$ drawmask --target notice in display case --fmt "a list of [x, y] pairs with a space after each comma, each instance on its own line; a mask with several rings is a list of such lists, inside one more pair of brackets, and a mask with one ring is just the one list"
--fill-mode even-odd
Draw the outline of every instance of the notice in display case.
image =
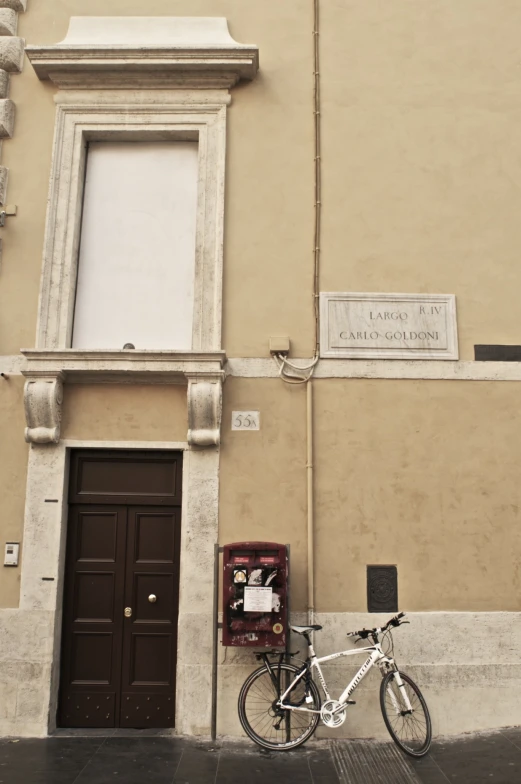
[[272, 612], [272, 588], [268, 587], [257, 587], [245, 586], [244, 591], [244, 612]]

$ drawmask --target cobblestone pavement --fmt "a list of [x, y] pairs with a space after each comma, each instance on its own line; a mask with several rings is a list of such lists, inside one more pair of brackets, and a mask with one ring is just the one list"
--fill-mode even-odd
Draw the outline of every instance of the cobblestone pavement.
[[478, 784], [486, 781], [495, 784], [521, 784], [521, 727], [492, 733], [467, 735], [456, 739], [435, 741], [428, 756], [420, 760], [412, 760], [401, 753], [394, 744], [372, 741], [313, 741], [292, 752], [264, 752], [249, 742], [220, 740], [214, 743], [148, 733], [115, 731], [103, 737], [87, 731], [70, 735], [61, 734], [45, 740], [7, 739], [0, 741], [0, 784], [132, 784], [253, 784], [382, 784]]

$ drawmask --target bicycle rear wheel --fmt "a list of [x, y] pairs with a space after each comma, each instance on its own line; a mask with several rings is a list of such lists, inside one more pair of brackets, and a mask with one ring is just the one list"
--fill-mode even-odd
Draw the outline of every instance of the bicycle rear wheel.
[[[251, 674], [244, 683], [239, 696], [238, 705], [239, 719], [244, 730], [253, 741], [264, 748], [272, 750], [286, 750], [296, 748], [309, 739], [316, 729], [320, 717], [319, 713], [282, 709], [276, 708], [276, 703], [280, 696], [267, 668], [263, 666]], [[304, 677], [295, 686], [286, 699], [286, 703], [320, 712], [320, 696], [317, 688], [313, 681]], [[295, 665], [281, 664], [281, 688], [282, 694], [300, 671]], [[278, 672], [278, 665], [274, 665], [274, 672]], [[306, 697], [313, 699], [306, 703]]]
[[[410, 677], [401, 672], [399, 674], [403, 683], [403, 688], [399, 687], [395, 678], [396, 672], [390, 672], [383, 678], [380, 689], [380, 702], [383, 718], [390, 735], [398, 746], [405, 752], [411, 756], [418, 757], [424, 756], [430, 748], [432, 733], [430, 716], [425, 700], [418, 687]], [[412, 712], [408, 711], [403, 694], [404, 690], [407, 694], [412, 708]]]

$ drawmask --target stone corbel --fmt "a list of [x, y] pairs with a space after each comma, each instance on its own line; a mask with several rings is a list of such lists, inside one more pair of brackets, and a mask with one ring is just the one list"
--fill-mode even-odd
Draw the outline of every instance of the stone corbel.
[[220, 432], [222, 408], [222, 389], [223, 373], [203, 373], [193, 376], [187, 375], [188, 383], [188, 443], [193, 446], [203, 447], [218, 446], [220, 442]]
[[28, 374], [24, 390], [24, 402], [26, 419], [25, 440], [30, 443], [42, 444], [53, 443], [58, 443], [60, 439], [63, 393], [63, 385], [64, 373], [58, 372], [54, 374]]

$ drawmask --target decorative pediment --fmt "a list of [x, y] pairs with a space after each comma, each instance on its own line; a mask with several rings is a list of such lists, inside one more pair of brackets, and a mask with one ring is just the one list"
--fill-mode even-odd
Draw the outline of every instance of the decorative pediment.
[[172, 87], [195, 88], [230, 88], [241, 79], [254, 79], [258, 69], [259, 56], [257, 46], [237, 43], [230, 35], [226, 18], [208, 17], [72, 17], [66, 38], [59, 44], [41, 46], [33, 45], [26, 48], [27, 55], [40, 79], [50, 79], [61, 88], [145, 88]]

